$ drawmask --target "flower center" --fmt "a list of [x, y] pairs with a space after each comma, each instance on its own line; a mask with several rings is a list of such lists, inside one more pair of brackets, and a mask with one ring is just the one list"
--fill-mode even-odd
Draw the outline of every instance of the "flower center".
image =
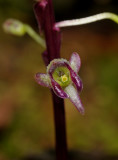
[[69, 85], [71, 82], [70, 72], [67, 67], [63, 66], [59, 66], [61, 67], [57, 67], [54, 71], [52, 75], [54, 79], [61, 87], [65, 87]]
[[63, 82], [67, 82], [68, 81], [68, 77], [65, 75], [61, 76], [62, 83]]

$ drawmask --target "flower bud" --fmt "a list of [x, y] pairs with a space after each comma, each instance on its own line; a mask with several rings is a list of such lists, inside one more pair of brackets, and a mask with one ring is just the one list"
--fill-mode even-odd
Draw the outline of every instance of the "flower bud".
[[5, 21], [3, 25], [3, 27], [4, 31], [10, 34], [17, 35], [18, 36], [22, 36], [26, 33], [26, 29], [24, 24], [21, 22], [17, 20], [13, 19], [9, 19]]

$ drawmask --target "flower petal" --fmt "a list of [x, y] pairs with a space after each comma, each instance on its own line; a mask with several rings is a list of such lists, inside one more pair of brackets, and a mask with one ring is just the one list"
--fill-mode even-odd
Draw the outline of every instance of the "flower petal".
[[49, 76], [47, 74], [41, 73], [37, 73], [35, 76], [35, 81], [36, 79], [37, 83], [43, 86], [51, 88], [49, 81]]
[[71, 78], [78, 91], [79, 91], [80, 93], [83, 88], [83, 86], [82, 81], [78, 75], [70, 66], [70, 64], [69, 66], [66, 62], [65, 64], [69, 70], [70, 72]]
[[69, 98], [71, 101], [75, 106], [81, 114], [84, 114], [84, 109], [80, 99], [79, 95], [77, 91], [73, 85], [71, 85], [67, 86], [64, 90], [69, 96]]
[[52, 88], [55, 94], [61, 98], [69, 98], [68, 94], [66, 94], [59, 84], [51, 77], [51, 82]]
[[83, 88], [83, 84], [82, 81], [78, 75], [73, 71], [71, 71], [71, 78], [76, 87], [79, 92], [81, 92]]
[[69, 61], [72, 68], [77, 74], [79, 70], [81, 65], [81, 60], [79, 55], [77, 55], [79, 54], [75, 52], [73, 53], [72, 54], [72, 55]]

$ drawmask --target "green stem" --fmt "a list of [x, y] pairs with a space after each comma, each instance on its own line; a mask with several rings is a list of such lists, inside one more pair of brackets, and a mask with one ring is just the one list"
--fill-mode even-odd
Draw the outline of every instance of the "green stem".
[[25, 24], [26, 31], [29, 36], [31, 37], [44, 48], [46, 48], [45, 40], [38, 35], [29, 25]]
[[115, 22], [116, 23], [118, 23], [118, 15], [117, 15], [113, 13], [107, 12], [103, 12], [105, 13], [102, 13], [91, 16], [84, 18], [69, 20], [67, 20], [59, 22], [56, 23], [56, 27], [62, 27], [73, 26], [86, 24], [94, 22], [105, 19], [109, 19]]

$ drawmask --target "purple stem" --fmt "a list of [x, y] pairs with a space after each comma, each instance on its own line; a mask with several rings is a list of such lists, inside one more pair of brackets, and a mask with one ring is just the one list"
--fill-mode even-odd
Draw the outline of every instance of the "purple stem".
[[[46, 41], [47, 49], [47, 50], [43, 55], [43, 59], [45, 60], [45, 64], [48, 65], [50, 61], [56, 58], [58, 58], [60, 57], [60, 53], [61, 39], [60, 29], [55, 27], [55, 21], [53, 9], [52, 4], [52, 0], [42, 0], [38, 2], [37, 2], [34, 7], [35, 16], [36, 16], [39, 26], [39, 27], [42, 32], [43, 29]], [[57, 160], [67, 160], [67, 151], [66, 134], [65, 117], [64, 104], [64, 100], [55, 95], [53, 91], [52, 92], [53, 103], [54, 113], [55, 126], [56, 138], [56, 156]]]

